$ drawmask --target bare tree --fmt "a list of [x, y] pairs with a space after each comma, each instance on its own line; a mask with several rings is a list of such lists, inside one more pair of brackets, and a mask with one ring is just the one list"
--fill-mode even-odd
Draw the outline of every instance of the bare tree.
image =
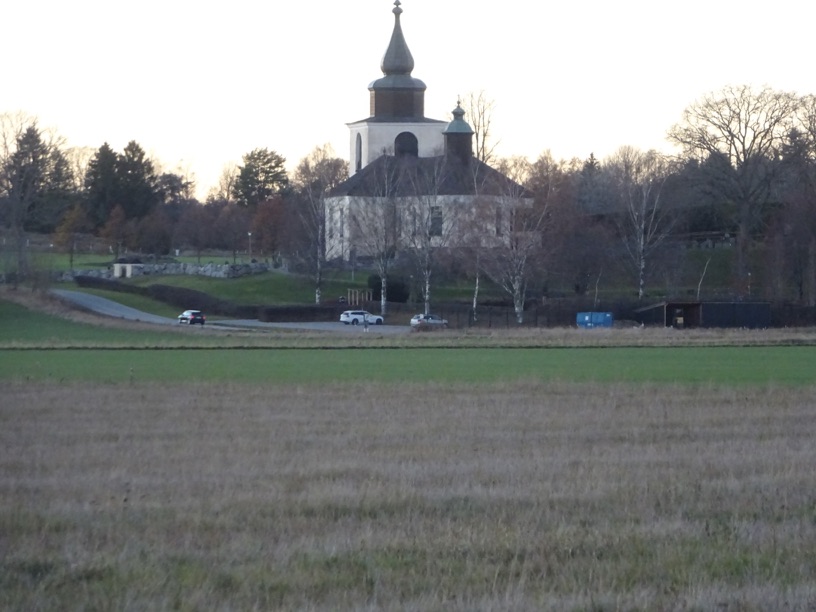
[[508, 179], [504, 184], [504, 191], [496, 209], [496, 235], [493, 247], [484, 253], [483, 262], [484, 269], [488, 276], [508, 293], [512, 297], [517, 324], [523, 323], [525, 306], [530, 269], [533, 259], [540, 255], [542, 247], [542, 231], [546, 218], [549, 204], [548, 200], [534, 201], [523, 185], [530, 178], [531, 168], [529, 161], [521, 157], [515, 157], [501, 161], [498, 168]]
[[491, 247], [490, 241], [485, 239], [485, 235], [490, 233], [491, 223], [495, 233], [496, 231], [495, 221], [498, 214], [498, 208], [494, 198], [482, 196], [477, 192], [469, 215], [463, 216], [460, 225], [462, 229], [458, 247], [456, 251], [457, 258], [468, 274], [473, 275], [473, 290], [471, 300], [471, 311], [470, 315], [473, 322], [478, 321], [478, 307], [484, 257]]
[[193, 201], [184, 203], [184, 211], [182, 215], [182, 222], [178, 224], [178, 229], [176, 237], [185, 247], [190, 248], [196, 253], [197, 263], [201, 264], [201, 256], [204, 249], [212, 246], [215, 241], [215, 234], [218, 230], [216, 227], [217, 205], [203, 205]]
[[376, 164], [370, 197], [364, 198], [348, 211], [350, 228], [352, 233], [351, 242], [365, 255], [371, 257], [380, 278], [380, 314], [385, 315], [387, 310], [388, 280], [391, 266], [395, 258], [398, 245], [399, 219], [399, 206], [396, 198], [399, 176], [399, 168], [394, 157], [385, 156]]
[[87, 231], [90, 227], [90, 223], [81, 205], [76, 204], [67, 211], [55, 232], [55, 242], [69, 252], [69, 269], [73, 271], [74, 263], [74, 259], [80, 234]]
[[332, 189], [345, 179], [347, 172], [347, 165], [345, 161], [336, 157], [331, 146], [327, 144], [316, 148], [306, 157], [300, 161], [295, 172], [293, 183], [298, 197], [298, 213], [310, 243], [310, 252], [307, 257], [312, 266], [315, 284], [315, 303], [321, 303], [323, 265], [326, 255], [326, 198]]
[[459, 232], [456, 253], [461, 265], [473, 276], [473, 291], [471, 301], [471, 317], [473, 322], [478, 321], [478, 306], [484, 262], [488, 258], [500, 239], [505, 211], [504, 196], [496, 194], [496, 183], [499, 182], [499, 190], [502, 194], [508, 190], [502, 188], [504, 178], [487, 166], [479, 163], [472, 163], [469, 167], [469, 177], [472, 182], [474, 198], [467, 210], [459, 212], [457, 222]]
[[767, 287], [776, 298], [785, 294], [789, 283], [793, 286], [795, 299], [808, 306], [816, 306], [816, 216], [813, 211], [816, 200], [816, 96], [809, 95], [802, 98], [797, 114], [795, 127], [789, 135], [783, 156], [787, 177], [783, 190], [782, 205], [775, 215], [766, 250], [766, 264], [771, 273], [767, 275]]
[[206, 199], [207, 203], [216, 202], [231, 202], [233, 199], [233, 195], [238, 176], [238, 168], [237, 164], [228, 164], [224, 166], [219, 177], [217, 185], [211, 188]]
[[251, 227], [253, 243], [260, 254], [277, 258], [283, 245], [283, 236], [285, 229], [285, 204], [282, 196], [277, 195], [270, 199], [260, 202], [252, 219]]
[[474, 157], [480, 161], [490, 165], [494, 158], [494, 153], [499, 141], [493, 142], [492, 123], [495, 104], [494, 100], [488, 98], [483, 90], [476, 92], [471, 92], [465, 97], [464, 108], [470, 124], [474, 131], [474, 142], [475, 146]]
[[74, 190], [78, 193], [83, 191], [85, 178], [90, 161], [95, 155], [97, 150], [92, 147], [70, 147], [65, 152], [65, 156], [70, 166]]
[[410, 196], [405, 199], [402, 208], [401, 239], [414, 261], [422, 281], [425, 315], [430, 313], [432, 275], [438, 266], [438, 255], [442, 250], [455, 246], [455, 241], [459, 234], [460, 217], [462, 213], [461, 204], [456, 197], [443, 195], [442, 188], [450, 171], [448, 156], [439, 156], [431, 158], [418, 159], [411, 165], [404, 163], [404, 178], [410, 186]]
[[231, 203], [223, 206], [218, 215], [216, 222], [219, 232], [221, 246], [231, 250], [233, 255], [233, 264], [237, 263], [237, 253], [244, 250], [248, 243], [248, 233], [250, 226], [250, 214], [247, 208], [235, 203]]
[[623, 146], [604, 163], [602, 171], [607, 174], [609, 187], [615, 192], [611, 196], [617, 199], [618, 210], [612, 211], [618, 220], [619, 234], [636, 274], [638, 299], [643, 300], [649, 260], [652, 254], [671, 232], [674, 218], [663, 200], [663, 188], [670, 171], [669, 160], [655, 151], [643, 152], [629, 146]]
[[793, 125], [795, 114], [800, 105], [799, 99], [793, 94], [775, 91], [766, 87], [756, 92], [749, 86], [726, 87], [722, 92], [708, 95], [685, 110], [682, 122], [672, 127], [669, 132], [669, 139], [682, 146], [688, 156], [698, 158], [708, 173], [708, 186], [714, 195], [732, 203], [736, 207], [737, 241], [737, 271], [742, 288], [747, 284], [748, 266], [747, 255], [754, 231], [760, 227], [773, 197], [774, 188], [782, 170], [782, 164], [778, 163], [780, 150]]

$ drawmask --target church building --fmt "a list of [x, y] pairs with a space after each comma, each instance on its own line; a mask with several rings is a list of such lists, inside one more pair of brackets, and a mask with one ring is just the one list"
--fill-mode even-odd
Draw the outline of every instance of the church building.
[[458, 102], [449, 122], [425, 117], [424, 100], [426, 84], [412, 76], [414, 61], [403, 34], [400, 18], [403, 12], [400, 0], [395, 0], [393, 33], [381, 63], [383, 76], [369, 84], [370, 100], [369, 118], [348, 124], [350, 136], [349, 178], [332, 191], [326, 201], [326, 258], [347, 260], [388, 254], [393, 256], [424, 241], [426, 247], [489, 246], [508, 239], [514, 210], [533, 205], [524, 188], [473, 156], [473, 130], [464, 117], [465, 113]]

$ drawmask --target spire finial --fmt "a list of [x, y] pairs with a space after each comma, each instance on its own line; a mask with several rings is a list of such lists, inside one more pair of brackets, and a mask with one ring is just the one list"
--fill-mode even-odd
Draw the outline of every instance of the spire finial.
[[381, 69], [385, 75], [390, 75], [399, 74], [410, 75], [414, 65], [414, 61], [408, 48], [403, 35], [400, 23], [400, 16], [402, 12], [400, 0], [395, 0], [393, 12], [395, 16], [394, 28], [392, 33], [392, 37], [381, 64]]

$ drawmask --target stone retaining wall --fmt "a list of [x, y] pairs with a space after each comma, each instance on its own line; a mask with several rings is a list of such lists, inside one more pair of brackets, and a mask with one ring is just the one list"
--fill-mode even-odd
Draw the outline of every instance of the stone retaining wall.
[[[269, 270], [269, 266], [264, 263], [236, 264], [219, 264], [161, 263], [159, 264], [130, 264], [130, 277], [150, 275], [197, 275], [215, 278], [235, 278], [264, 273]], [[75, 270], [56, 273], [54, 280], [61, 282], [71, 282], [75, 276], [87, 276], [97, 278], [114, 279], [114, 268], [111, 264], [108, 268], [99, 268], [84, 270]], [[121, 278], [124, 272], [120, 271]]]

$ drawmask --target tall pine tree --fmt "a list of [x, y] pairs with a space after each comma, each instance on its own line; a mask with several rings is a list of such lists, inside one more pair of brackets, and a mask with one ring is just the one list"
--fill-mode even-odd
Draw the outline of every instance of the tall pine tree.
[[94, 228], [102, 227], [107, 221], [111, 213], [118, 203], [116, 200], [117, 196], [118, 184], [116, 171], [118, 155], [108, 144], [104, 143], [98, 150], [90, 161], [86, 173], [84, 183], [85, 190], [84, 203], [87, 218]]

